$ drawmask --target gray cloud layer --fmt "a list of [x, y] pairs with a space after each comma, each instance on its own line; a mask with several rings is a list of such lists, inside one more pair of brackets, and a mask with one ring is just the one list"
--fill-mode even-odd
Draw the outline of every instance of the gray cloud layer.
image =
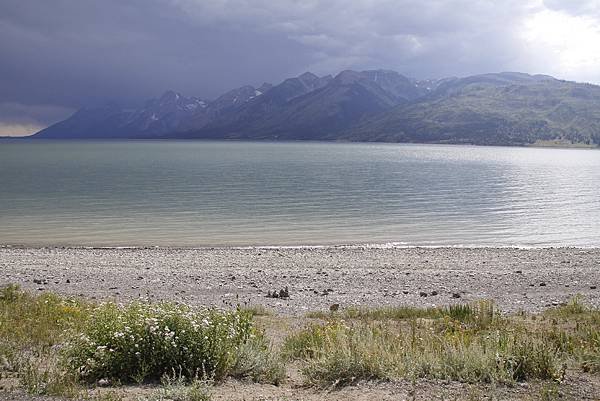
[[[319, 73], [334, 73], [342, 69], [387, 68], [420, 78], [470, 74], [491, 71], [540, 68], [535, 61], [535, 52], [522, 39], [523, 26], [531, 16], [544, 10], [577, 17], [600, 18], [600, 9], [598, 0], [504, 0], [500, 2], [492, 0], [253, 0], [53, 0], [3, 0], [0, 6], [0, 124], [13, 125], [22, 123], [44, 125], [59, 119], [78, 107], [114, 100], [130, 107], [167, 89], [174, 89], [189, 95], [212, 97], [235, 86], [279, 80], [309, 70]], [[24, 112], [15, 113], [15, 107]]]

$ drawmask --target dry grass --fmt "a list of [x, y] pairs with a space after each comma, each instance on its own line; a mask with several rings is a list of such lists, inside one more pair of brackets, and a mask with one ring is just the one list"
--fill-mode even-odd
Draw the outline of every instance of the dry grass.
[[262, 331], [254, 328], [252, 312], [238, 309], [234, 311], [198, 310], [183, 305], [165, 304], [144, 304], [136, 303], [124, 306], [109, 303], [101, 304], [86, 303], [50, 294], [35, 296], [22, 291], [16, 285], [0, 289], [0, 376], [9, 374], [17, 377], [23, 388], [32, 394], [82, 398], [88, 384], [101, 379], [110, 379], [112, 383], [157, 380], [172, 371], [189, 381], [207, 377], [219, 379], [227, 376], [277, 384], [286, 376], [283, 364]]
[[570, 303], [540, 316], [502, 316], [490, 301], [476, 304], [424, 309], [404, 307], [369, 310], [365, 309], [353, 309], [325, 315], [311, 314], [328, 320], [323, 324], [313, 324], [301, 331], [288, 337], [284, 346], [284, 354], [287, 358], [301, 360], [304, 365], [303, 371], [309, 383], [319, 385], [344, 385], [360, 380], [386, 380], [423, 378], [452, 380], [474, 383], [502, 383], [509, 384], [519, 381], [538, 380], [560, 382], [568, 365], [591, 372], [599, 372], [600, 328], [600, 312], [585, 307], [577, 298]]
[[[439, 307], [419, 308], [407, 306], [375, 308], [350, 308], [344, 309], [338, 312], [309, 312], [306, 317], [313, 318], [329, 319], [333, 318], [352, 319], [375, 320], [401, 320], [421, 318], [428, 318], [433, 319], [447, 317], [458, 320], [465, 320], [474, 317], [474, 314], [483, 312], [492, 316], [495, 312], [493, 308], [493, 304], [484, 302], [481, 307], [476, 307], [466, 304], [458, 304], [445, 307]], [[486, 306], [491, 309], [484, 309]]]
[[[317, 324], [312, 322], [297, 331], [286, 325], [278, 328], [273, 336], [285, 337], [282, 345], [274, 348], [269, 337], [254, 325], [253, 316], [262, 316], [267, 323], [281, 321], [260, 306], [229, 312], [205, 311], [169, 304], [98, 305], [48, 294], [34, 296], [11, 286], [0, 290], [0, 375], [10, 374], [18, 378], [22, 388], [33, 394], [111, 401], [119, 399], [118, 393], [92, 390], [94, 380], [107, 377], [116, 385], [120, 380], [163, 380], [163, 386], [147, 396], [148, 400], [202, 401], [210, 399], [211, 387], [201, 380], [228, 377], [278, 385], [286, 375], [286, 367], [300, 368], [306, 383], [315, 386], [348, 385], [361, 380], [394, 380], [441, 379], [494, 387], [525, 381], [542, 382], [544, 391], [539, 394], [540, 399], [551, 399], [560, 390], [565, 371], [600, 374], [600, 311], [588, 308], [577, 297], [566, 305], [535, 315], [504, 316], [490, 301], [436, 308], [414, 308], [408, 307], [369, 309], [357, 308], [328, 313], [312, 313], [310, 317], [325, 319]], [[295, 319], [295, 324], [306, 324], [307, 319]], [[93, 375], [82, 375], [81, 366], [85, 367], [84, 371]]]

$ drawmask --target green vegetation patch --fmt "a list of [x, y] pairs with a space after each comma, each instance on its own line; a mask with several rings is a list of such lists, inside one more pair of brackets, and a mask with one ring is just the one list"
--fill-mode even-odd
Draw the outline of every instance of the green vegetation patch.
[[595, 373], [600, 373], [600, 310], [590, 308], [583, 304], [579, 297], [575, 297], [568, 303], [558, 308], [546, 311], [541, 317], [546, 324], [550, 326], [548, 330], [548, 340], [552, 342], [563, 351], [573, 356], [584, 371]]
[[328, 321], [323, 324], [313, 324], [287, 338], [284, 345], [284, 356], [304, 362], [303, 372], [312, 385], [345, 385], [359, 380], [440, 379], [474, 383], [510, 383], [532, 380], [562, 381], [568, 365], [592, 372], [599, 372], [600, 328], [600, 312], [586, 308], [576, 299], [569, 304], [538, 316], [502, 316], [490, 302], [442, 308], [397, 308], [349, 310], [327, 315]]
[[183, 305], [135, 303], [125, 306], [108, 303], [97, 307], [79, 336], [68, 344], [65, 351], [69, 367], [78, 373], [81, 378], [91, 382], [104, 378], [141, 382], [160, 379], [164, 375], [175, 371], [188, 378], [203, 377], [224, 378], [233, 371], [241, 347], [258, 334], [253, 327], [251, 314], [241, 311], [225, 312], [213, 310], [199, 311]]
[[[253, 315], [263, 315], [263, 309], [246, 308], [229, 311], [202, 309], [171, 303], [94, 304], [49, 294], [33, 295], [13, 286], [0, 289], [0, 377], [16, 378], [28, 393], [80, 398], [100, 381], [111, 384], [134, 382], [163, 382], [163, 387], [150, 398], [192, 401], [208, 399], [212, 383], [230, 377], [278, 385], [286, 375], [286, 364], [293, 360], [298, 364], [308, 384], [317, 386], [346, 385], [362, 380], [438, 379], [472, 383], [510, 384], [523, 381], [541, 381], [559, 385], [567, 371], [600, 374], [600, 311], [588, 307], [577, 298], [562, 306], [537, 315], [504, 315], [489, 301], [434, 308], [392, 307], [375, 309], [350, 309], [310, 315], [326, 319], [318, 324], [312, 323], [286, 337], [281, 348], [273, 349], [264, 332], [256, 327]], [[92, 391], [100, 399], [110, 393]]]
[[428, 319], [449, 318], [461, 321], [475, 320], [484, 321], [492, 319], [497, 312], [492, 302], [483, 301], [473, 304], [458, 304], [442, 307], [434, 307], [422, 308], [407, 306], [372, 308], [350, 308], [344, 309], [339, 312], [312, 312], [307, 314], [307, 317], [327, 319], [332, 318], [357, 319], [374, 320], [394, 320], [417, 319], [417, 318]]
[[277, 353], [273, 353], [269, 343], [263, 332], [254, 327], [252, 312], [243, 310], [223, 311], [212, 309], [195, 309], [188, 306], [168, 303], [157, 304], [137, 303], [122, 305], [112, 303], [92, 304], [48, 294], [34, 296], [13, 285], [0, 290], [0, 372], [1, 376], [14, 375], [28, 392], [38, 394], [73, 396], [83, 389], [83, 385], [105, 379], [112, 383], [143, 382], [158, 381], [166, 376], [176, 376], [188, 381], [203, 379], [220, 380], [228, 376], [278, 384], [286, 373]]

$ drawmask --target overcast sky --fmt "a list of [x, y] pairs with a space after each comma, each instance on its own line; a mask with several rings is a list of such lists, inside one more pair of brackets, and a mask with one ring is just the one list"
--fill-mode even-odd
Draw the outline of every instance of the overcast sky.
[[458, 76], [507, 70], [549, 74], [564, 79], [600, 83], [600, 0], [109, 0], [1, 0], [0, 5], [0, 135], [22, 135], [31, 133], [63, 118], [83, 106], [115, 101], [126, 107], [134, 107], [168, 89], [210, 99], [229, 89], [246, 84], [259, 85], [265, 81], [275, 83], [308, 70], [318, 74], [334, 74], [344, 69], [391, 69], [416, 78]]

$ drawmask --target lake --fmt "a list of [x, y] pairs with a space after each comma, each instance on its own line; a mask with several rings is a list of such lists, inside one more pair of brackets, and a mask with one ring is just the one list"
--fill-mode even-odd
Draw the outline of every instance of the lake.
[[360, 244], [439, 246], [600, 246], [600, 152], [596, 150], [386, 144], [230, 142], [178, 141], [0, 141], [0, 244], [27, 245], [138, 246], [221, 246]]

